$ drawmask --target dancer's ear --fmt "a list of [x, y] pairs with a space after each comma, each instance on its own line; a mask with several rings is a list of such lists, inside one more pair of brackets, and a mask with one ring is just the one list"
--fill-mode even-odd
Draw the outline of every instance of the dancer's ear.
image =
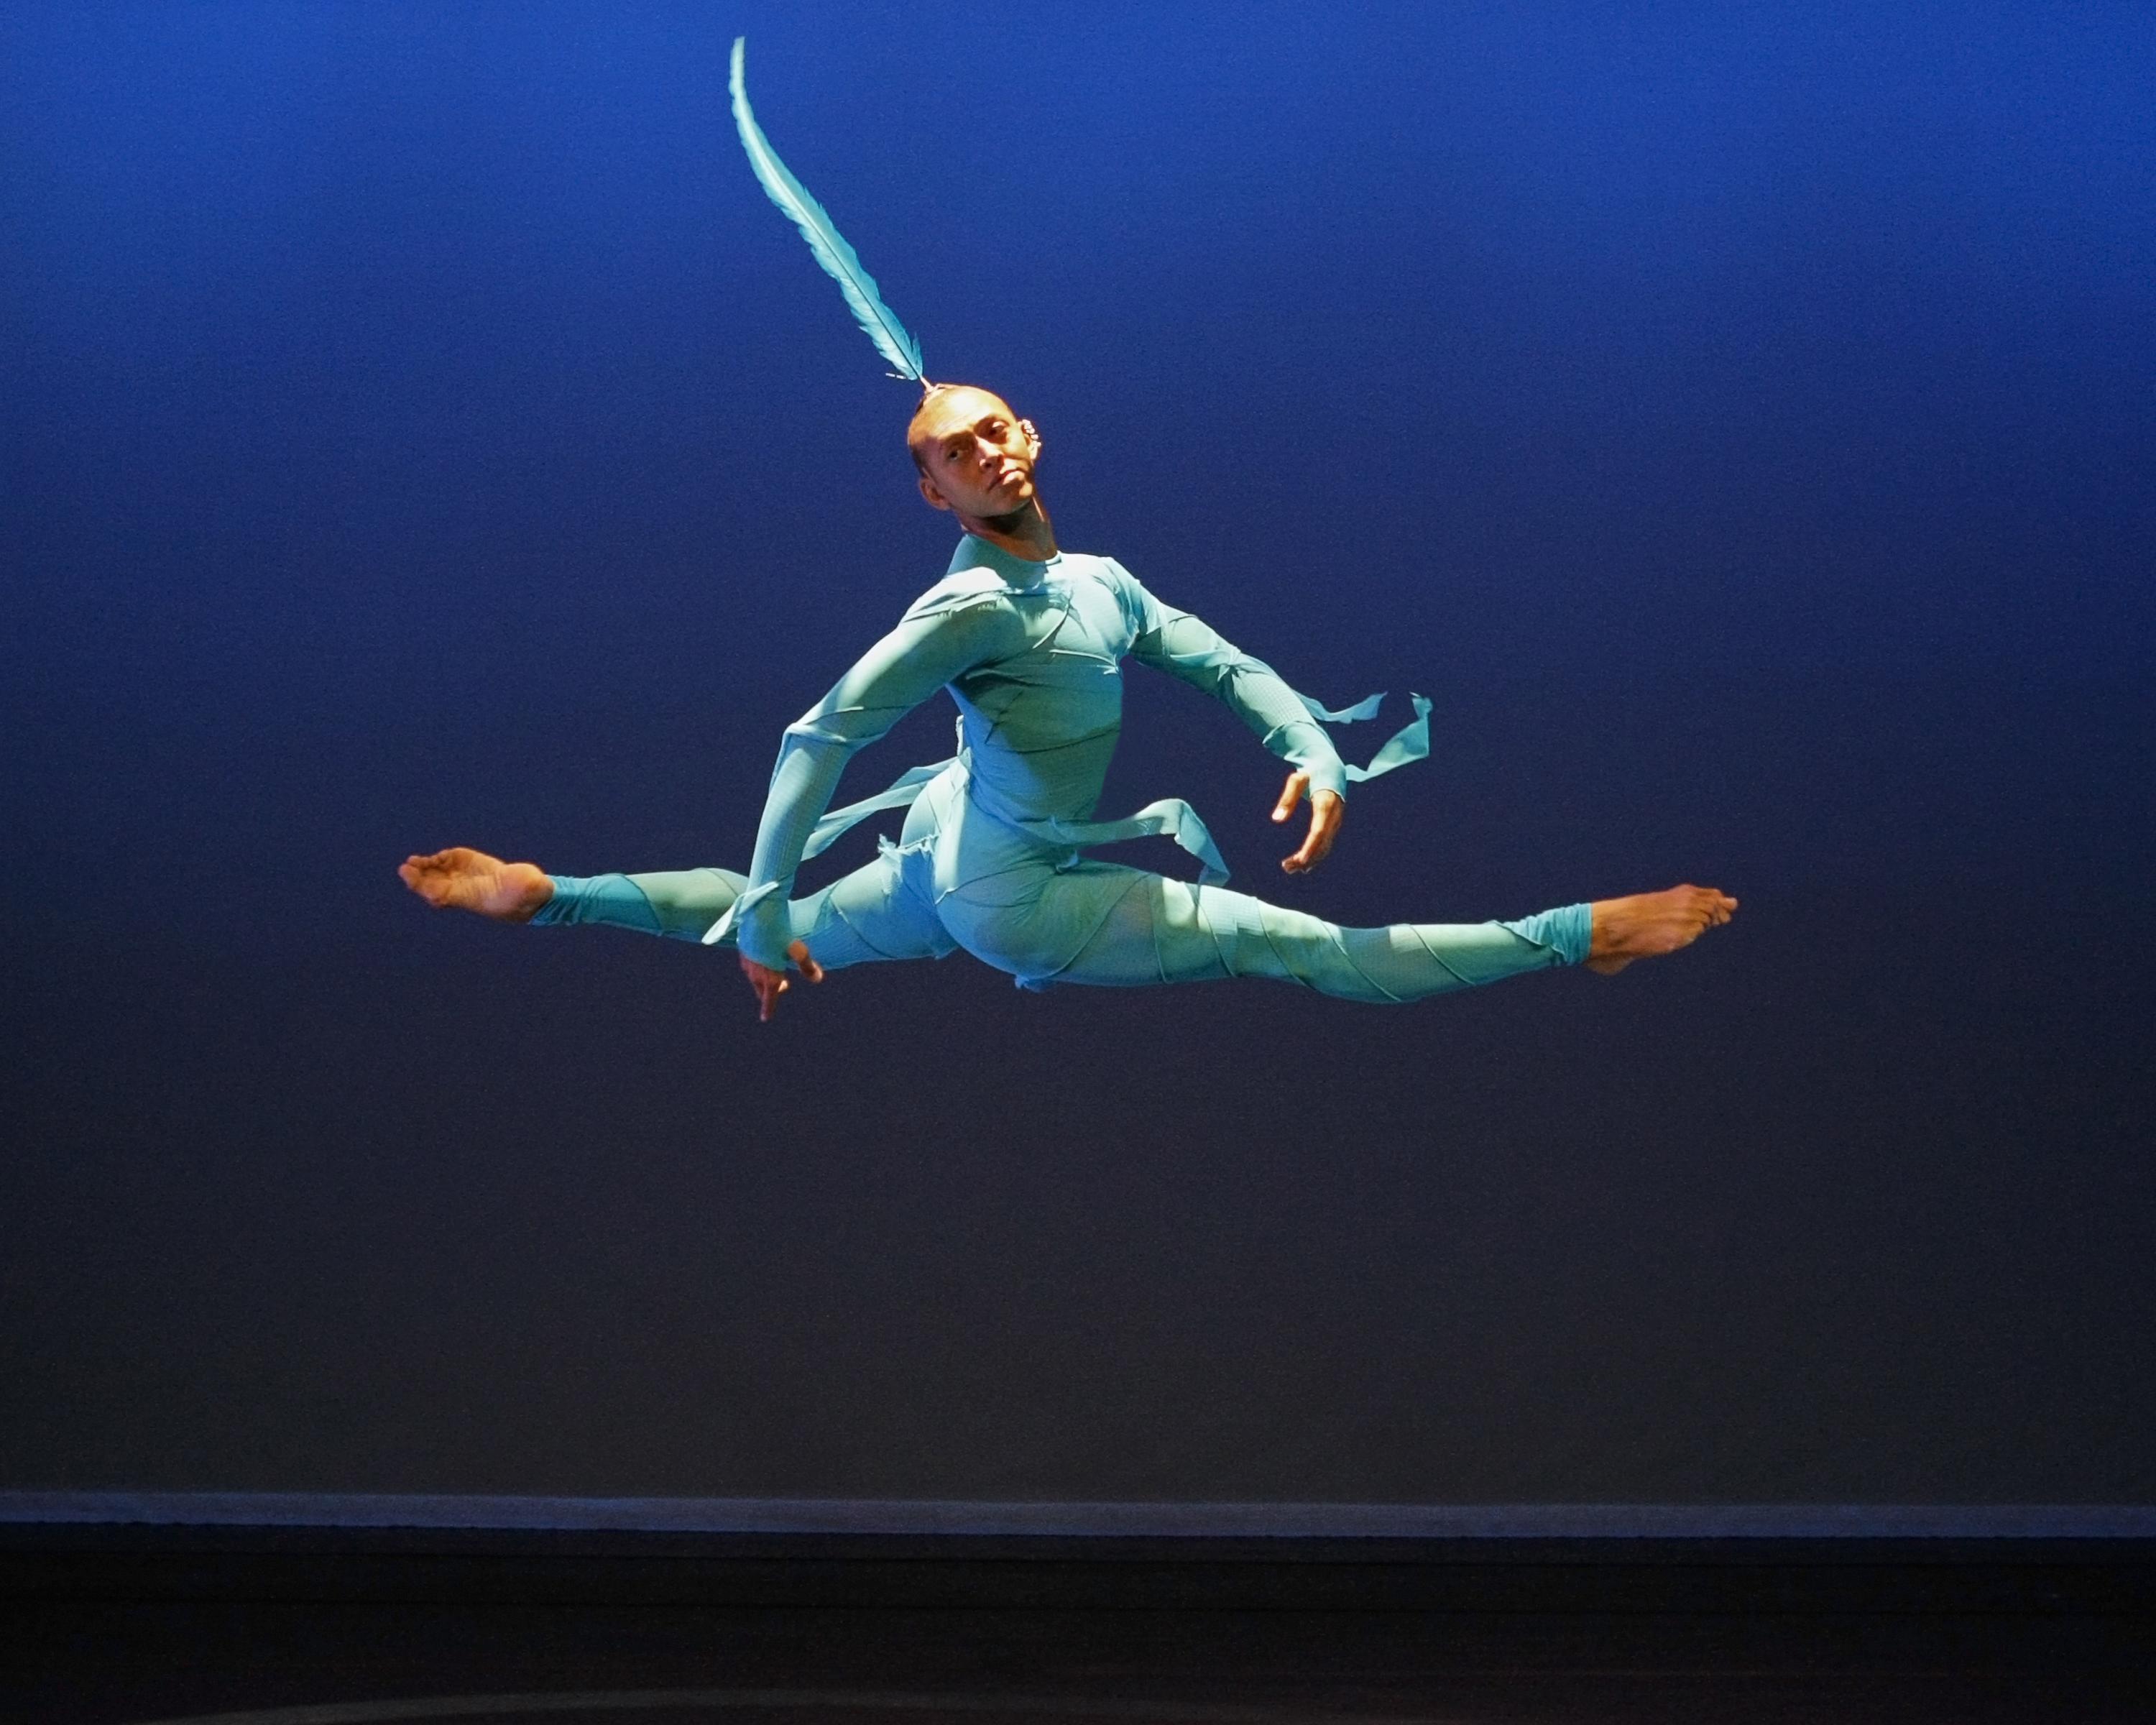
[[925, 474], [918, 476], [917, 484], [921, 495], [931, 506], [939, 511], [948, 512], [952, 511], [952, 506], [935, 487]]
[[1044, 446], [1043, 441], [1032, 421], [1022, 418], [1019, 422], [1019, 428], [1025, 434], [1029, 443], [1029, 456], [1036, 458]]

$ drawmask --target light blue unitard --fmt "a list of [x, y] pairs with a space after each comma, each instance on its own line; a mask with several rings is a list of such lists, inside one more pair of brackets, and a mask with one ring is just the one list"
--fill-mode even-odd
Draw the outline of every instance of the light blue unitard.
[[[1328, 715], [1192, 616], [1161, 603], [1114, 560], [1070, 552], [1031, 562], [968, 535], [948, 571], [783, 738], [747, 877], [713, 867], [679, 872], [554, 878], [555, 895], [535, 922], [599, 922], [710, 942], [732, 942], [761, 964], [787, 970], [788, 942], [800, 937], [824, 969], [884, 959], [941, 957], [959, 947], [1034, 988], [1057, 982], [1123, 986], [1255, 975], [1296, 981], [1342, 999], [1394, 1003], [1585, 958], [1591, 929], [1589, 906], [1576, 904], [1514, 922], [1346, 928], [1219, 887], [1227, 873], [1195, 812], [1180, 800], [1159, 802], [1120, 822], [1092, 819], [1120, 727], [1122, 659], [1130, 656], [1215, 695], [1261, 736], [1268, 750], [1308, 773], [1312, 794], [1384, 771], [1426, 752], [1427, 704], [1368, 769], [1344, 767], [1319, 721], [1367, 716], [1375, 704]], [[886, 793], [825, 816], [847, 760], [945, 686], [959, 706], [960, 752], [951, 761], [909, 772]], [[901, 840], [831, 886], [798, 901], [788, 897], [799, 865], [867, 814], [910, 804]], [[1147, 834], [1171, 836], [1204, 865], [1197, 885], [1085, 856], [1086, 847]]]

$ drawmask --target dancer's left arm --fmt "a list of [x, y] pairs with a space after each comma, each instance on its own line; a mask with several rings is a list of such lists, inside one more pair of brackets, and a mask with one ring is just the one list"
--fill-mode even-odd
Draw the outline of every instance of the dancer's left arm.
[[742, 968], [757, 991], [762, 1016], [768, 1019], [791, 962], [813, 981], [821, 974], [803, 942], [793, 937], [786, 901], [807, 844], [851, 755], [887, 732], [899, 719], [969, 667], [1024, 647], [1024, 628], [1007, 602], [985, 595], [917, 604], [843, 676], [820, 703], [786, 730], [773, 775], [737, 922], [737, 942]]
[[1306, 793], [1311, 799], [1311, 827], [1301, 847], [1281, 863], [1287, 873], [1306, 872], [1329, 854], [1344, 814], [1345, 768], [1329, 737], [1296, 692], [1265, 663], [1240, 650], [1197, 617], [1159, 600], [1118, 564], [1110, 563], [1124, 584], [1124, 598], [1137, 624], [1131, 656], [1209, 693], [1232, 709], [1275, 755], [1288, 762], [1293, 768], [1272, 814], [1276, 823], [1285, 822]]

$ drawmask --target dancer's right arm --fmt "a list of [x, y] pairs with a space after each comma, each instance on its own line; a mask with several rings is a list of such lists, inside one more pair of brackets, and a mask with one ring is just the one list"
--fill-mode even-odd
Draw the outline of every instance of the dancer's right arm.
[[742, 957], [776, 972], [787, 969], [792, 935], [786, 905], [807, 839], [830, 803], [846, 762], [856, 752], [886, 732], [907, 712], [964, 671], [1024, 647], [1024, 627], [1015, 608], [998, 595], [922, 602], [857, 661], [818, 705], [786, 730], [776, 762], [749, 870], [749, 891], [772, 887], [740, 917], [737, 939]]

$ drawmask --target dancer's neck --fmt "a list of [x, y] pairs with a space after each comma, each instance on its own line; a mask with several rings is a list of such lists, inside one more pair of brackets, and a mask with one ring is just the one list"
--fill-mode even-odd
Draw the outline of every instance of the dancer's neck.
[[961, 515], [960, 521], [968, 532], [1018, 557], [1031, 562], [1045, 562], [1059, 554], [1059, 549], [1049, 516], [1037, 496], [1017, 511], [997, 516], [978, 517]]

